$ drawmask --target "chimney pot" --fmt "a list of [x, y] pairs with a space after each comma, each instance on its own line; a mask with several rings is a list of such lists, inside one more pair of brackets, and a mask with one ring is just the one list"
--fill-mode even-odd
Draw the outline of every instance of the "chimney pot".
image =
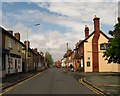
[[86, 39], [89, 35], [89, 28], [86, 24], [85, 26], [85, 37]]
[[37, 53], [37, 48], [35, 48], [34, 49]]
[[12, 35], [13, 35], [13, 31], [11, 30], [6, 30]]
[[20, 33], [14, 33], [15, 38], [20, 41]]
[[100, 20], [99, 22], [100, 18], [95, 15], [94, 20], [93, 18], [94, 24], [94, 28], [95, 34], [99, 35], [100, 33]]
[[30, 47], [30, 42], [28, 41], [24, 41], [24, 43], [29, 49]]

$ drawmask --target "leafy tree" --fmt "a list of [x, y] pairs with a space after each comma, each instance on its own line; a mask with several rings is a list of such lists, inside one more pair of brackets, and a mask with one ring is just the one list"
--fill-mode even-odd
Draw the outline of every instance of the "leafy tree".
[[48, 66], [52, 65], [53, 63], [52, 55], [48, 52], [46, 52], [45, 55], [45, 60]]
[[102, 57], [106, 57], [106, 60], [108, 60], [108, 63], [114, 62], [115, 63], [119, 63], [120, 65], [120, 17], [118, 17], [118, 22], [119, 23], [115, 24], [114, 29], [113, 31], [109, 31], [109, 33], [112, 37], [113, 35], [113, 38], [111, 38], [109, 44], [108, 42], [108, 47], [106, 51], [105, 53], [104, 51], [104, 56]]

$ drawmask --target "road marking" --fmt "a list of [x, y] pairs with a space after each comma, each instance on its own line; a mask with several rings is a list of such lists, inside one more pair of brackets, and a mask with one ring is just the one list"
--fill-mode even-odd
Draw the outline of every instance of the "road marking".
[[0, 93], [0, 96], [15, 88], [20, 85], [36, 77], [44, 73], [44, 71], [42, 72], [37, 74], [27, 79], [16, 84], [10, 87], [5, 89], [4, 91]]
[[81, 83], [91, 90], [97, 94], [101, 95], [102, 96], [103, 96], [103, 93], [101, 92], [89, 85], [84, 82], [83, 82], [82, 78], [80, 79], [79, 80], [80, 84]]
[[[93, 85], [91, 86], [95, 87], [100, 90], [103, 91], [103, 90]], [[89, 81], [86, 82], [91, 83]], [[84, 78], [83, 78], [84, 80], [86, 79]]]

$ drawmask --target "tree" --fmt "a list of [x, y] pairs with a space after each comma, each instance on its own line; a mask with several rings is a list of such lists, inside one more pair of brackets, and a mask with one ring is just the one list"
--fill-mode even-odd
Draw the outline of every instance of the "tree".
[[45, 60], [48, 66], [52, 65], [53, 63], [52, 55], [48, 52], [46, 52], [45, 55]]
[[114, 29], [113, 31], [109, 31], [109, 33], [112, 37], [113, 35], [113, 38], [111, 38], [108, 44], [108, 48], [107, 49], [105, 53], [104, 51], [104, 56], [102, 57], [106, 57], [106, 61], [107, 59], [109, 64], [110, 63], [112, 62], [115, 63], [119, 63], [120, 65], [120, 17], [118, 17], [118, 22], [119, 23], [115, 24]]

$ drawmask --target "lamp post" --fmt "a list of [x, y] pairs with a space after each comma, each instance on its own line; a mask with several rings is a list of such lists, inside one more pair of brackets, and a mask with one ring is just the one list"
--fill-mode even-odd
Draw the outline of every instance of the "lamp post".
[[[29, 46], [28, 36], [28, 32], [27, 30], [27, 35], [26, 48], [26, 72], [28, 72], [29, 60], [29, 56], [28, 58], [29, 52], [29, 48], [28, 44]], [[32, 26], [39, 26], [41, 24], [37, 23], [39, 24], [29, 25]]]

